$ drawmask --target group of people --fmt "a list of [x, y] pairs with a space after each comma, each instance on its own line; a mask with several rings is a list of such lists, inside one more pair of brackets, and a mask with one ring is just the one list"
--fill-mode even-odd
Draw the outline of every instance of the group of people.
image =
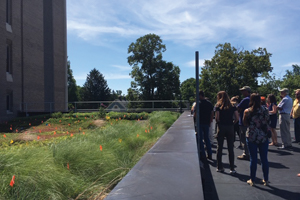
[[[295, 139], [294, 143], [300, 144], [300, 89], [295, 90], [295, 98], [294, 102], [289, 95], [289, 91], [286, 87], [280, 90], [280, 94], [281, 100], [279, 104], [276, 103], [276, 98], [273, 94], [269, 94], [266, 98], [261, 96], [257, 93], [251, 93], [251, 88], [247, 86], [240, 88], [243, 98], [240, 103], [237, 96], [230, 98], [224, 90], [217, 93], [217, 102], [214, 107], [210, 101], [206, 99], [203, 91], [199, 91], [199, 103], [196, 103], [193, 107], [197, 145], [199, 153], [201, 159], [206, 158], [212, 161], [212, 153], [211, 142], [209, 138], [209, 129], [214, 117], [217, 125], [217, 132], [215, 136], [217, 140], [217, 151], [216, 155], [217, 161], [217, 172], [224, 172], [222, 160], [222, 154], [224, 139], [226, 137], [228, 151], [230, 170], [230, 174], [236, 174], [234, 162], [234, 150], [235, 133], [237, 132], [240, 139], [240, 143], [244, 154], [237, 156], [237, 159], [246, 160], [250, 160], [250, 179], [246, 182], [253, 187], [255, 182], [257, 163], [257, 154], [259, 149], [264, 179], [261, 181], [264, 185], [268, 184], [269, 165], [268, 162], [268, 148], [273, 145], [277, 146], [280, 150], [292, 148], [292, 142], [290, 130], [290, 118], [294, 118], [294, 125]], [[277, 141], [276, 125], [277, 127], [277, 112], [279, 112], [279, 124], [282, 144], [280, 147]], [[199, 104], [199, 133], [197, 133], [196, 120], [196, 108]], [[207, 155], [204, 146], [204, 142], [206, 147]], [[269, 138], [273, 141], [269, 143]]]

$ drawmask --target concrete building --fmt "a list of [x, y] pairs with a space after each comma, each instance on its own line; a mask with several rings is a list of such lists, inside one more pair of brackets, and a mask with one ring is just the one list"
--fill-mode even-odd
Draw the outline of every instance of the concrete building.
[[5, 121], [17, 116], [19, 112], [42, 112], [67, 111], [67, 56], [66, 23], [66, 0], [0, 0], [0, 99], [0, 121]]

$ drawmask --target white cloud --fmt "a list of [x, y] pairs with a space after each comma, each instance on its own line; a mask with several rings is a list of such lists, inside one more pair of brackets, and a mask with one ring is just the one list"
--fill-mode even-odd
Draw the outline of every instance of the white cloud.
[[270, 44], [274, 43], [274, 37], [279, 37], [284, 38], [289, 42], [295, 40], [295, 36], [290, 33], [281, 34], [281, 31], [288, 26], [292, 26], [293, 19], [280, 14], [292, 9], [296, 11], [299, 9], [299, 3], [294, 3], [294, 8], [289, 6], [293, 1], [286, 3], [278, 1], [268, 1], [268, 0], [244, 2], [236, 1], [204, 0], [199, 1], [187, 0], [176, 1], [170, 0], [153, 0], [149, 1], [127, 0], [126, 1], [84, 0], [80, 1], [68, 1], [68, 31], [87, 41], [97, 40], [104, 40], [104, 38], [121, 37], [125, 38], [132, 37], [138, 37], [148, 33], [154, 33], [159, 35], [166, 40], [170, 40], [190, 46], [196, 46], [203, 43], [224, 41], [233, 35], [237, 38], [243, 38], [248, 42], [253, 39], [253, 46], [264, 44]]
[[111, 66], [118, 69], [121, 71], [129, 71], [133, 68], [129, 66], [128, 66], [114, 65]]
[[283, 67], [292, 67], [292, 65], [299, 65], [300, 67], [300, 62], [291, 62], [289, 63], [288, 63], [282, 66]]
[[131, 79], [130, 75], [129, 74], [127, 75], [123, 74], [119, 74], [109, 73], [105, 75], [105, 79], [107, 80], [111, 80], [124, 79]]
[[[188, 67], [195, 67], [195, 60], [194, 60], [187, 62], [186, 65]], [[199, 59], [199, 67], [203, 67], [204, 65], [205, 59]]]

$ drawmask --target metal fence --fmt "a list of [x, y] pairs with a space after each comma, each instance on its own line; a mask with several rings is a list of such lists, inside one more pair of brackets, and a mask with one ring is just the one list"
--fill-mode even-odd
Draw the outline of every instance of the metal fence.
[[45, 113], [62, 112], [67, 112], [71, 111], [78, 112], [94, 112], [99, 111], [100, 106], [107, 112], [115, 111], [116, 112], [141, 112], [164, 111], [176, 111], [181, 112], [184, 110], [190, 110], [190, 105], [189, 101], [185, 100], [166, 100], [132, 101], [120, 101], [116, 100], [114, 101], [91, 101], [69, 102], [61, 102], [63, 103], [52, 102], [36, 103], [38, 102], [22, 103], [20, 105], [20, 111], [26, 113], [41, 112]]

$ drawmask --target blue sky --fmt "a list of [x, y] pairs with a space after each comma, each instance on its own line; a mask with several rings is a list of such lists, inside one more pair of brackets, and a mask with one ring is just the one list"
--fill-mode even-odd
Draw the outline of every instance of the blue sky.
[[274, 72], [278, 78], [282, 78], [286, 70], [292, 69], [292, 64], [300, 64], [300, 0], [251, 0], [247, 1], [239, 0], [110, 0], [67, 0], [67, 23], [68, 55], [77, 85], [83, 85], [90, 70], [96, 68], [104, 75], [110, 89], [115, 90], [122, 90], [125, 95], [132, 79], [129, 75], [131, 68], [127, 62], [128, 53], [127, 52], [128, 46], [138, 38], [149, 33], [153, 33], [159, 35], [168, 49], [163, 55], [163, 59], [180, 67], [181, 71], [180, 78], [181, 82], [191, 77], [195, 77], [195, 51], [199, 51], [200, 64], [206, 59], [211, 59], [214, 54], [215, 47], [220, 43], [230, 42], [235, 48], [243, 48], [250, 51], [259, 47], [266, 48], [272, 55], [271, 61]]

